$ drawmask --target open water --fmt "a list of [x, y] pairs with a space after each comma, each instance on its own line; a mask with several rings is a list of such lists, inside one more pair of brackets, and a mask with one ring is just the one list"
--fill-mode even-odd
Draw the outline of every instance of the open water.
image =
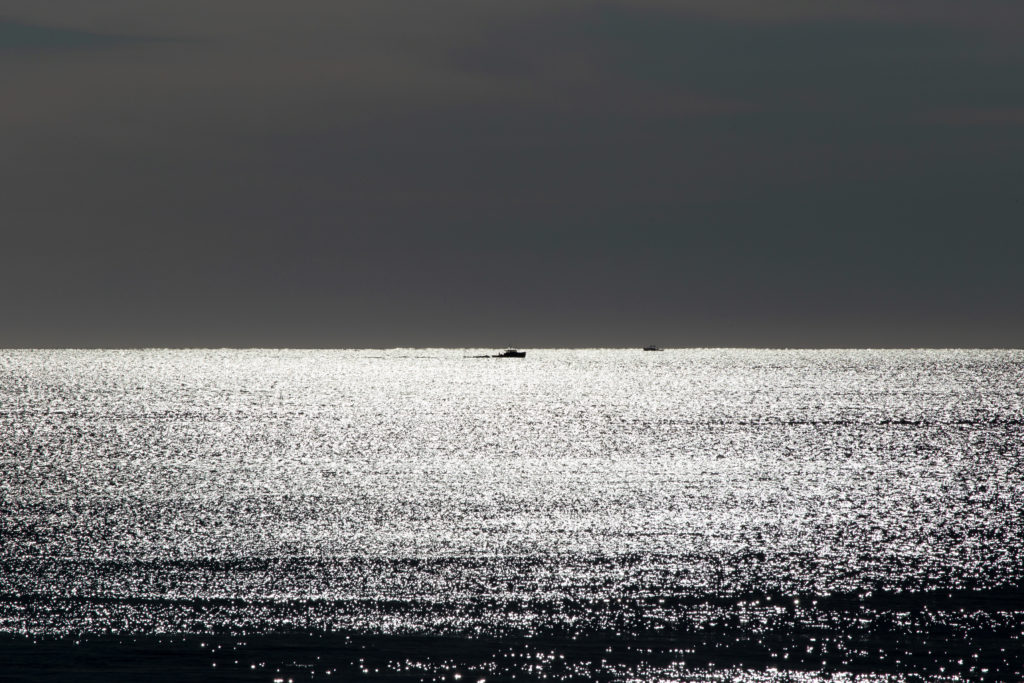
[[525, 360], [467, 358], [483, 350], [0, 351], [0, 680], [404, 680], [449, 681], [600, 680], [799, 681], [1020, 680], [1024, 675], [1024, 366], [1022, 351], [530, 350]]

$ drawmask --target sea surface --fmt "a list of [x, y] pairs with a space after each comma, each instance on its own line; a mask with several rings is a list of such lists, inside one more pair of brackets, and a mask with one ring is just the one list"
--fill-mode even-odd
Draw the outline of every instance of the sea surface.
[[132, 680], [671, 681], [1014, 681], [1024, 675], [1024, 351], [529, 350], [526, 359], [471, 358], [492, 350], [398, 349], [385, 351], [218, 350], [0, 351], [0, 680]]

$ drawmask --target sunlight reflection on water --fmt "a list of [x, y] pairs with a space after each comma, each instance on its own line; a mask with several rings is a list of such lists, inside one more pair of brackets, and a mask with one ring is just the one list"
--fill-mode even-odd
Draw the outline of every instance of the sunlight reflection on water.
[[[1024, 478], [1024, 352], [977, 351], [532, 351], [522, 360], [465, 358], [476, 351], [116, 351], [0, 351], [0, 535], [0, 633], [40, 636], [303, 632], [545, 639], [620, 648], [618, 659], [577, 649], [566, 666], [546, 660], [551, 676], [681, 680], [692, 673], [696, 680], [769, 680], [798, 671], [814, 680], [841, 680], [845, 672], [997, 677], [1021, 671]], [[494, 648], [489, 676], [543, 673], [540, 662], [510, 668]], [[430, 664], [423, 673], [457, 668], [454, 662]]]

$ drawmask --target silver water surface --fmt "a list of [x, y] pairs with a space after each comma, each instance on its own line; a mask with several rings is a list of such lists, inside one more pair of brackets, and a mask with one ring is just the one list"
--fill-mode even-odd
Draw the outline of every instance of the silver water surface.
[[614, 678], [683, 678], [687, 665], [710, 677], [717, 659], [754, 678], [787, 667], [825, 677], [848, 671], [974, 677], [1019, 672], [1020, 656], [1004, 654], [1020, 644], [1024, 566], [1024, 352], [950, 351], [542, 350], [519, 359], [480, 359], [463, 350], [323, 351], [147, 351], [6, 351], [0, 353], [0, 633], [33, 635], [339, 632], [397, 637], [424, 634], [612, 640], [620, 652], [657, 636], [660, 658], [632, 655], [599, 663]]

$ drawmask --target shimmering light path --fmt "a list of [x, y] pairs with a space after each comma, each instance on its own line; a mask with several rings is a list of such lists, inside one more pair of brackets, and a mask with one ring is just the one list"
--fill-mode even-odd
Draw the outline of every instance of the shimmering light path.
[[1024, 445], [1024, 352], [530, 351], [525, 360], [467, 359], [475, 350], [336, 352], [262, 351], [0, 352], [0, 652], [11, 676], [124, 675], [302, 680], [332, 676], [410, 680], [653, 680], [1011, 680], [1024, 677]]

